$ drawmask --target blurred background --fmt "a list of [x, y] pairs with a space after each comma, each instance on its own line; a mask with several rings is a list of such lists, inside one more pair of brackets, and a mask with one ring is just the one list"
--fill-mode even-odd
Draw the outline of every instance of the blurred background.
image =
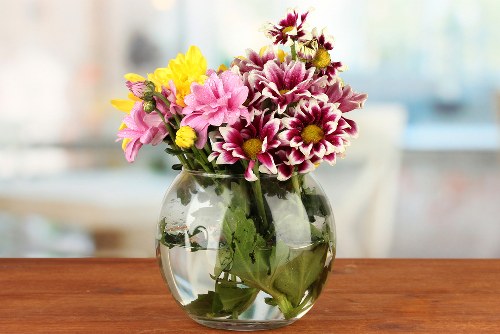
[[269, 42], [258, 29], [267, 21], [278, 21], [289, 7], [316, 8], [309, 18], [310, 25], [327, 28], [337, 41], [332, 58], [350, 66], [342, 77], [358, 91], [368, 92], [369, 99], [364, 109], [353, 114], [360, 126], [360, 136], [347, 151], [347, 157], [332, 168], [320, 167], [315, 173], [327, 192], [335, 212], [338, 234], [338, 255], [342, 257], [500, 257], [500, 4], [497, 0], [332, 0], [316, 1], [142, 0], [0, 0], [0, 257], [153, 256], [156, 222], [164, 192], [177, 173], [169, 168], [173, 162], [159, 147], [142, 149], [135, 163], [128, 165], [115, 138], [123, 114], [110, 106], [109, 99], [125, 97], [127, 93], [122, 75], [128, 72], [145, 74], [159, 67], [165, 67], [169, 60], [193, 44], [199, 46], [213, 68], [243, 54], [247, 48], [258, 49]]

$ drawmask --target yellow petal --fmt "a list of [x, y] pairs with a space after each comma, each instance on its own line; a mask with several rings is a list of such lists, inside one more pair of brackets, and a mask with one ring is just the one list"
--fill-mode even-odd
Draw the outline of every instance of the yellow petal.
[[126, 124], [122, 122], [119, 127], [118, 131], [122, 130], [126, 128], [127, 128]]
[[128, 73], [124, 75], [124, 77], [125, 79], [132, 82], [145, 81], [146, 79], [142, 76], [138, 74], [132, 73]]
[[126, 149], [127, 144], [132, 140], [128, 138], [124, 138], [126, 139], [123, 139], [122, 144], [122, 148], [124, 152]]
[[115, 99], [116, 100], [111, 100], [111, 104], [117, 109], [121, 111], [128, 112], [130, 112], [133, 107], [135, 103], [135, 102], [131, 100]]
[[154, 83], [155, 85], [155, 89], [157, 92], [161, 92], [162, 90], [162, 86], [161, 82], [157, 79], [154, 73], [148, 73], [148, 80]]
[[220, 72], [228, 70], [228, 68], [225, 64], [221, 64], [218, 69], [218, 72]]
[[130, 100], [134, 101], [135, 102], [140, 101], [142, 100], [134, 95], [132, 94], [134, 93], [129, 92], [128, 95], [127, 95]]
[[277, 56], [280, 62], [283, 63], [287, 55], [283, 50], [279, 49], [277, 53]]

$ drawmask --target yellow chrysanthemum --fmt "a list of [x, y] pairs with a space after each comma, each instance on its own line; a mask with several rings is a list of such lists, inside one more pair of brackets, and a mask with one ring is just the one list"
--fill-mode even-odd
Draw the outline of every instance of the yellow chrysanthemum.
[[192, 147], [197, 139], [197, 135], [195, 131], [192, 127], [188, 126], [181, 126], [177, 132], [176, 131], [176, 136], [175, 141], [176, 145], [182, 148], [188, 149]]
[[168, 87], [171, 79], [176, 89], [176, 103], [183, 107], [185, 106], [184, 99], [190, 92], [191, 83], [196, 82], [202, 85], [206, 79], [207, 63], [199, 48], [195, 46], [191, 46], [188, 50], [186, 54], [178, 54], [176, 58], [170, 61], [167, 68], [158, 68], [153, 73], [148, 76], [148, 79], [154, 82], [156, 86], [163, 86]]

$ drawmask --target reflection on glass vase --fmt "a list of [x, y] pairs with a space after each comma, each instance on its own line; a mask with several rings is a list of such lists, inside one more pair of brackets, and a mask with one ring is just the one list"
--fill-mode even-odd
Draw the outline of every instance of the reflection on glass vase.
[[209, 174], [200, 172], [182, 171], [176, 178], [165, 196], [159, 220], [157, 240], [157, 255], [163, 276], [174, 298], [194, 321], [215, 328], [238, 330], [270, 329], [287, 325], [302, 317], [312, 306], [319, 296], [332, 266], [335, 255], [335, 227], [331, 208], [322, 189], [309, 174], [292, 176], [288, 181], [278, 181], [275, 176], [261, 175], [259, 180], [250, 183], [241, 175]]

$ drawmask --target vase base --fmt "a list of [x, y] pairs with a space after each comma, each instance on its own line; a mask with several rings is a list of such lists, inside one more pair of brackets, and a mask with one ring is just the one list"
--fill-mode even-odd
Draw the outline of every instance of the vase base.
[[245, 320], [221, 319], [214, 319], [191, 316], [192, 319], [198, 323], [207, 327], [218, 329], [230, 330], [237, 331], [246, 331], [265, 330], [277, 328], [286, 326], [294, 322], [297, 319], [283, 320], [257, 321]]

